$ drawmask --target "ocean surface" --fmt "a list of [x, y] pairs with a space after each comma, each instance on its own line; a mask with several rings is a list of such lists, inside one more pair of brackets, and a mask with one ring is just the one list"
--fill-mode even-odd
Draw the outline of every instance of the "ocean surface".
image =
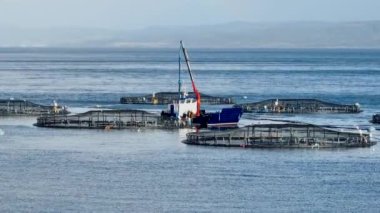
[[[119, 131], [48, 129], [33, 127], [36, 117], [1, 117], [0, 125], [0, 212], [59, 212], [63, 211], [90, 212], [254, 212], [379, 212], [380, 197], [380, 147], [328, 150], [319, 149], [305, 150], [224, 148], [189, 146], [180, 142], [190, 130], [123, 130]], [[194, 49], [188, 48], [197, 86], [205, 94], [234, 97], [238, 102], [251, 102], [271, 98], [316, 98], [337, 103], [360, 104], [364, 112], [351, 115], [268, 115], [244, 114], [242, 125], [261, 119], [295, 120], [324, 125], [331, 124], [352, 128], [370, 129], [376, 138], [379, 134], [380, 126], [369, 124], [372, 114], [380, 111], [380, 50], [287, 50], [235, 49], [226, 50]], [[176, 91], [178, 79], [178, 49], [87, 49], [1, 48], [0, 53], [0, 99], [24, 99], [43, 104], [50, 104], [55, 100], [75, 112], [82, 112], [96, 107], [107, 108], [140, 108], [157, 112], [166, 106], [119, 105], [120, 96], [139, 95], [163, 91]], [[183, 75], [187, 90], [191, 89], [184, 66]], [[217, 106], [203, 106], [210, 110], [218, 110]]]

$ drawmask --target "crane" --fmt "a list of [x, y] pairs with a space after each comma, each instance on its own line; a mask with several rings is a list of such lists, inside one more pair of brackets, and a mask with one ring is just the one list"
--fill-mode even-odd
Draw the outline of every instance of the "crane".
[[200, 116], [201, 97], [201, 96], [195, 84], [192, 73], [189, 59], [187, 51], [183, 44], [182, 39], [180, 42], [180, 46], [182, 50], [188, 70], [190, 77], [192, 85], [193, 91], [194, 92], [197, 104], [197, 107], [196, 116]]

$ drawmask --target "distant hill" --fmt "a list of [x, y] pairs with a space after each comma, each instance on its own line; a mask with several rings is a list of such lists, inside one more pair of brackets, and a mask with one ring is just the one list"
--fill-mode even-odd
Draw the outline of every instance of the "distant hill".
[[8, 27], [0, 27], [0, 47], [15, 46], [79, 47], [177, 47], [178, 41], [182, 39], [186, 41], [186, 45], [195, 48], [380, 48], [380, 21], [362, 21], [360, 22], [300, 22], [266, 23], [235, 22], [216, 25], [190, 26], [155, 26], [139, 30], [127, 31], [122, 30], [86, 29], [59, 28], [49, 29], [24, 29]]

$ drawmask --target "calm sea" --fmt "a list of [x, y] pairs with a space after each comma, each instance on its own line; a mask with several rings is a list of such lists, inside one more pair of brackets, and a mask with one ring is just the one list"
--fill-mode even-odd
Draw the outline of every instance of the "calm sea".
[[[33, 127], [35, 117], [8, 117], [0, 119], [0, 211], [32, 211], [55, 212], [59, 211], [104, 212], [116, 211], [129, 212], [158, 212], [162, 211], [183, 212], [205, 211], [224, 212], [303, 212], [307, 211], [324, 212], [378, 212], [380, 201], [380, 152], [379, 145], [368, 148], [329, 150], [286, 150], [199, 147], [185, 145], [180, 142], [188, 130], [130, 130], [114, 131], [47, 129]], [[360, 103], [364, 112], [353, 115], [244, 115], [243, 124], [249, 124], [253, 120], [262, 118], [296, 120], [319, 124], [332, 124], [355, 128], [380, 128], [369, 123], [372, 114], [380, 111], [380, 50], [207, 50], [190, 48], [189, 52], [196, 81], [200, 91], [207, 94], [233, 97], [239, 102], [257, 101], [269, 98], [316, 98], [328, 101], [351, 104]], [[119, 97], [165, 91], [176, 91], [178, 78], [178, 49], [66, 49], [2, 48], [0, 52], [0, 99], [19, 98], [50, 105], [53, 100], [70, 107], [71, 111], [78, 112], [96, 107], [113, 108], [141, 108], [154, 111], [162, 110], [160, 106], [118, 105]], [[191, 90], [186, 72], [182, 72], [188, 89]], [[208, 109], [217, 110], [216, 106], [204, 106]]]

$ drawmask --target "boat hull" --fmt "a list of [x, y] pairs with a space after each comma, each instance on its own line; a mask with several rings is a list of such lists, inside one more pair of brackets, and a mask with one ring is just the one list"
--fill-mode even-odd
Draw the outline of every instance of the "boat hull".
[[236, 127], [243, 113], [243, 109], [241, 108], [224, 108], [219, 112], [205, 113], [201, 113], [201, 115], [195, 118], [193, 118], [193, 124], [196, 126], [205, 127], [203, 128], [210, 127]]
[[379, 124], [380, 124], [380, 114], [376, 114], [374, 115], [373, 115], [372, 119], [372, 123]]

